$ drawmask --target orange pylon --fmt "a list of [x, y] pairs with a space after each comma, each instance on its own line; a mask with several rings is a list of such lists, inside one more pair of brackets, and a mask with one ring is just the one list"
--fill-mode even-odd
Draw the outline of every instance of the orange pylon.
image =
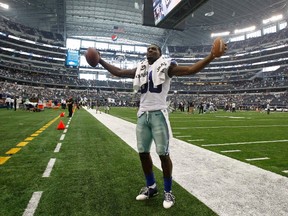
[[62, 121], [61, 119], [57, 127], [57, 130], [64, 130], [65, 128], [65, 126], [63, 122]]

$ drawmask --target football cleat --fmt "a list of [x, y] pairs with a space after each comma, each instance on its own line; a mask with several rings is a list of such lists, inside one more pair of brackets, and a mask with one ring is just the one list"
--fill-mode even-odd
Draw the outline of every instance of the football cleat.
[[171, 207], [175, 204], [175, 197], [172, 193], [172, 191], [168, 192], [164, 191], [164, 196], [163, 207], [167, 209]]
[[157, 195], [158, 195], [158, 191], [156, 186], [154, 187], [144, 187], [140, 190], [139, 194], [136, 198], [136, 200], [145, 200], [153, 197]]

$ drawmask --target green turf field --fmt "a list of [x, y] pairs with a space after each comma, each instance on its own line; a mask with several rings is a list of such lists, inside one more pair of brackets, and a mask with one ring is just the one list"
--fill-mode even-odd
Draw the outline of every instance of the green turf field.
[[[78, 215], [88, 216], [103, 215], [202, 215], [215, 215], [215, 213], [176, 183], [172, 186], [176, 196], [176, 205], [167, 210], [162, 207], [162, 195], [143, 202], [137, 202], [135, 198], [140, 189], [144, 185], [144, 181], [137, 153], [83, 109], [76, 111], [70, 123], [66, 133], [62, 130], [56, 130], [61, 119], [67, 125], [69, 118], [59, 116], [62, 111], [49, 109], [38, 113], [6, 110], [2, 109], [0, 113], [1, 124], [0, 131], [1, 138], [0, 151], [0, 201], [1, 205], [0, 215], [22, 215], [34, 192], [43, 192], [40, 201], [34, 215], [61, 215], [65, 216]], [[271, 113], [271, 114], [251, 112], [228, 113], [220, 112], [201, 115], [176, 112], [170, 115], [174, 137], [181, 139], [193, 144], [266, 169], [284, 176], [288, 176], [283, 170], [288, 170], [287, 159], [288, 152], [287, 148], [288, 138], [287, 132], [288, 118], [288, 113]], [[136, 110], [132, 108], [111, 108], [110, 113], [131, 122], [136, 123]], [[49, 177], [42, 177], [48, 163], [51, 159], [55, 159], [55, 164]], [[266, 157], [270, 159], [255, 161], [246, 161], [246, 159]], [[161, 179], [161, 170], [156, 170], [156, 179]], [[59, 152], [55, 152], [55, 148], [60, 143], [62, 144]], [[227, 150], [241, 150], [236, 152], [225, 153], [221, 152]], [[159, 189], [163, 191], [163, 187], [159, 183]], [[217, 144], [212, 146], [201, 146], [211, 144]], [[59, 139], [65, 135], [64, 140]]]
[[[141, 188], [145, 183], [137, 153], [89, 114], [84, 109], [75, 112], [63, 141], [58, 141], [65, 131], [56, 129], [61, 119], [67, 125], [68, 117], [57, 118], [62, 111], [48, 110], [37, 113], [21, 111], [0, 110], [1, 122], [5, 122], [0, 129], [1, 137], [0, 160], [9, 156], [8, 160], [0, 165], [0, 201], [1, 205], [0, 216], [22, 215], [34, 192], [43, 192], [34, 215], [53, 216], [61, 215], [65, 216], [130, 215], [215, 215], [215, 213], [181, 187], [175, 183], [173, 188], [177, 193], [177, 205], [167, 211], [162, 206], [162, 195], [140, 203], [134, 199]], [[51, 158], [56, 158], [50, 177], [42, 177]], [[24, 141], [40, 129], [46, 129], [31, 141]], [[63, 144], [58, 154], [54, 152], [58, 142]], [[6, 154], [10, 149], [20, 148], [16, 154]], [[159, 170], [155, 170], [156, 179], [161, 179], [162, 174]], [[29, 142], [22, 148], [16, 145], [25, 142]], [[163, 190], [162, 184], [159, 184], [159, 189]], [[46, 125], [55, 120], [50, 126]]]
[[[288, 173], [282, 172], [288, 169], [288, 113], [274, 112], [269, 115], [265, 112], [245, 111], [229, 112], [220, 111], [200, 115], [196, 112], [192, 114], [185, 112], [174, 112], [170, 114], [170, 120], [174, 137], [198, 146], [227, 156], [266, 169], [284, 176], [288, 176]], [[112, 108], [110, 114], [117, 116], [131, 122], [136, 123], [136, 110], [133, 108]], [[248, 161], [246, 160], [255, 158], [270, 158], [261, 160]], [[221, 152], [223, 151], [231, 151], [229, 152]]]

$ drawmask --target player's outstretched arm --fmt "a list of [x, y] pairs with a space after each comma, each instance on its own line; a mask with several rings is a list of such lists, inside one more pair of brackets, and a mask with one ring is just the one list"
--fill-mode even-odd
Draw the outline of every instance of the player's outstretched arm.
[[105, 61], [100, 57], [99, 63], [107, 70], [113, 75], [118, 77], [129, 78], [133, 78], [135, 77], [136, 69], [137, 68], [131, 69], [122, 69], [110, 64]]
[[190, 66], [178, 66], [170, 67], [169, 71], [168, 73], [170, 77], [175, 76], [182, 76], [195, 74], [197, 73], [207, 66], [210, 62], [214, 60], [215, 58], [220, 57], [224, 54], [227, 49], [227, 46], [221, 38], [217, 38], [214, 42], [210, 53], [208, 56], [201, 60]]

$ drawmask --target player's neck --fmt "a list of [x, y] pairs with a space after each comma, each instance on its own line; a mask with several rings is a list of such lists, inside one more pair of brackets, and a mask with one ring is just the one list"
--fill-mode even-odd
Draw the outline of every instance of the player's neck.
[[157, 59], [147, 59], [149, 64], [150, 65], [154, 64], [155, 61], [157, 61]]

